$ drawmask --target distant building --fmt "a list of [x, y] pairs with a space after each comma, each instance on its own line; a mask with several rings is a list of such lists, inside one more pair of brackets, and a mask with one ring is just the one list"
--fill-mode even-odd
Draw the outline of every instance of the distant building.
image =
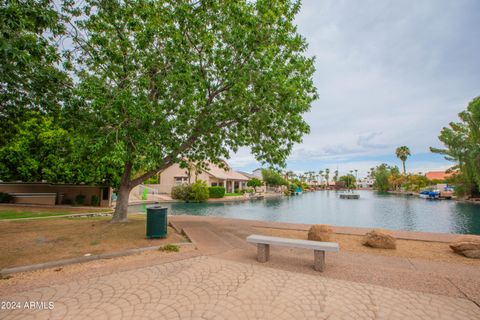
[[358, 188], [363, 189], [369, 189], [373, 188], [374, 180], [370, 178], [361, 178], [363, 179], [359, 179], [356, 184]]
[[250, 179], [250, 178], [243, 174], [232, 170], [226, 162], [224, 162], [225, 168], [220, 168], [217, 164], [209, 163], [206, 169], [196, 175], [192, 172], [189, 180], [187, 169], [180, 168], [179, 164], [175, 164], [162, 171], [159, 175], [159, 184], [155, 186], [159, 193], [170, 194], [171, 190], [174, 186], [191, 182], [191, 183], [195, 182], [195, 179], [205, 181], [210, 186], [224, 186], [228, 193], [238, 190], [246, 189], [247, 183]]
[[258, 169], [253, 170], [252, 174], [254, 177], [260, 179], [261, 181], [263, 177], [262, 176], [262, 170], [264, 169], [260, 168], [256, 168]]
[[438, 180], [443, 181], [448, 178], [452, 176], [455, 173], [448, 173], [444, 171], [430, 171], [424, 174], [428, 180]]

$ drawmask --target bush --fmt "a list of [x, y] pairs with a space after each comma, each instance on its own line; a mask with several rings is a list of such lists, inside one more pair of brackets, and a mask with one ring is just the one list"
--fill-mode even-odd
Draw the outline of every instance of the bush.
[[0, 203], [11, 203], [13, 200], [13, 196], [7, 193], [0, 192]]
[[263, 184], [264, 183], [260, 180], [256, 178], [253, 178], [247, 182], [247, 186], [249, 187], [253, 187], [254, 189], [255, 191], [257, 187], [261, 187]]
[[86, 196], [82, 194], [78, 194], [75, 198], [75, 204], [83, 205], [85, 201]]
[[191, 185], [191, 193], [189, 201], [190, 200], [196, 201], [198, 202], [202, 202], [208, 199], [209, 195], [209, 190], [208, 186], [206, 182], [202, 180], [197, 181]]
[[222, 186], [212, 186], [214, 187], [209, 187], [209, 197], [212, 198], [223, 198], [224, 196], [226, 191], [224, 187]]
[[100, 205], [100, 201], [98, 196], [94, 195], [91, 198], [91, 205], [94, 206], [98, 206]]
[[171, 191], [171, 197], [174, 199], [187, 201], [190, 199], [190, 195], [192, 192], [192, 187], [191, 185], [183, 184], [182, 185], [178, 185], [173, 187]]
[[167, 244], [158, 248], [159, 251], [170, 252], [179, 252], [180, 250], [180, 249], [177, 245], [171, 244]]

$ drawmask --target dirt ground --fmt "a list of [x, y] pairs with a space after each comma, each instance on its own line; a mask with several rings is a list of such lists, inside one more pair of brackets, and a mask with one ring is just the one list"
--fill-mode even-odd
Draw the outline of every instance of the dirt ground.
[[[394, 250], [373, 248], [362, 245], [362, 236], [341, 234], [334, 234], [332, 241], [338, 242], [342, 251], [347, 251], [374, 254], [385, 256], [428, 259], [434, 261], [458, 263], [480, 266], [480, 259], [471, 259], [454, 253], [449, 247], [448, 243], [407, 240], [397, 239], [397, 248]], [[307, 231], [279, 229], [270, 228], [254, 227], [261, 234], [265, 234], [275, 236], [299, 239], [307, 239]]]
[[0, 221], [0, 241], [1, 245], [0, 262], [0, 269], [9, 267], [40, 263], [55, 260], [82, 256], [86, 254], [97, 254], [135, 248], [160, 245], [170, 243], [188, 242], [185, 238], [169, 226], [168, 231], [168, 237], [164, 239], [145, 239], [145, 215], [130, 215], [128, 223], [110, 224], [110, 217], [84, 217], [49, 219], [22, 221]]

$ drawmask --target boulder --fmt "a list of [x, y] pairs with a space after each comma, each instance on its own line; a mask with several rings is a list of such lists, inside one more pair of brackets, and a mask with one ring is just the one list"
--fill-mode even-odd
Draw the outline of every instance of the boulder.
[[476, 236], [465, 236], [460, 238], [456, 241], [451, 243], [450, 247], [455, 253], [466, 256], [466, 257], [471, 258], [480, 259], [480, 237]]
[[308, 240], [320, 241], [324, 242], [328, 242], [332, 240], [332, 237], [333, 231], [330, 225], [318, 224], [311, 226], [308, 232]]
[[363, 245], [375, 248], [390, 249], [396, 249], [396, 239], [390, 235], [382, 231], [378, 230], [373, 230], [367, 233], [366, 233], [363, 239]]

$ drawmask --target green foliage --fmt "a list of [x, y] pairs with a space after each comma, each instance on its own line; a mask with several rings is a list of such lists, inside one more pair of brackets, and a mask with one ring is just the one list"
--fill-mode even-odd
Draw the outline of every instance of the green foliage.
[[2, 57], [0, 72], [1, 83], [0, 94], [0, 147], [9, 142], [16, 133], [17, 126], [22, 122], [28, 119], [32, 110], [44, 113], [58, 114], [62, 104], [68, 96], [72, 83], [66, 72], [59, 67], [63, 63], [68, 66], [68, 60], [59, 53], [58, 45], [65, 32], [63, 25], [62, 17], [55, 8], [54, 1], [44, 0], [12, 0], [2, 2], [0, 10], [0, 27], [1, 31], [0, 42]]
[[79, 194], [75, 196], [75, 204], [79, 205], [83, 205], [85, 201], [86, 196], [82, 194]]
[[0, 193], [0, 203], [11, 203], [13, 200], [13, 196], [7, 193], [1, 192]]
[[255, 178], [253, 178], [247, 182], [247, 186], [250, 187], [252, 187], [256, 192], [256, 188], [259, 187], [263, 186], [263, 182], [259, 179]]
[[179, 252], [180, 250], [179, 246], [172, 244], [167, 244], [158, 248], [159, 251], [170, 252]]
[[407, 146], [400, 146], [402, 147], [398, 147], [395, 152], [397, 157], [398, 158], [402, 161], [403, 169], [403, 173], [406, 174], [406, 170], [405, 163], [408, 157], [409, 156], [411, 155], [410, 150]]
[[267, 185], [274, 186], [288, 185], [288, 181], [283, 178], [278, 172], [272, 169], [262, 169], [262, 176], [263, 180]]
[[209, 188], [205, 181], [199, 180], [192, 184], [184, 184], [172, 187], [171, 195], [173, 199], [182, 200], [188, 202], [194, 201], [195, 202], [202, 202], [208, 199], [209, 195]]
[[223, 198], [225, 195], [226, 190], [225, 189], [223, 186], [211, 186], [213, 187], [209, 187], [209, 197], [212, 198]]
[[98, 184], [117, 186], [119, 179], [119, 169], [112, 166], [113, 160], [95, 156], [95, 150], [91, 145], [87, 145], [85, 141], [62, 127], [59, 120], [53, 117], [36, 112], [31, 112], [31, 117], [22, 122], [18, 123], [12, 138], [0, 148], [0, 180], [9, 181], [39, 182], [44, 180], [51, 182]]
[[191, 196], [192, 190], [192, 186], [187, 184], [182, 184], [180, 185], [174, 186], [171, 191], [171, 195], [172, 199], [180, 200], [189, 201]]
[[338, 179], [339, 183], [340, 181], [344, 187], [348, 189], [352, 189], [356, 188], [356, 179], [354, 175], [352, 174], [346, 174], [348, 175], [340, 176]]
[[[115, 167], [123, 170], [118, 202], [127, 202], [125, 188], [137, 185], [159, 171], [182, 159], [189, 159], [195, 162], [206, 160], [215, 162], [243, 146], [250, 146], [253, 153], [259, 161], [274, 164], [283, 164], [294, 144], [301, 141], [303, 135], [309, 132], [309, 127], [302, 117], [317, 96], [312, 77], [314, 70], [313, 58], [305, 57], [307, 46], [304, 38], [297, 32], [294, 19], [300, 8], [299, 2], [244, 1], [172, 2], [167, 5], [160, 1], [121, 2], [92, 0], [87, 2], [70, 2], [69, 12], [77, 16], [71, 21], [79, 31], [73, 39], [75, 63], [79, 85], [75, 89], [76, 100], [68, 104], [66, 108], [79, 133], [85, 136], [98, 155], [113, 160]], [[126, 218], [126, 211], [113, 216], [120, 220]]]
[[445, 155], [445, 158], [456, 163], [455, 169], [459, 169], [460, 176], [458, 180], [462, 184], [457, 186], [457, 190], [467, 196], [476, 195], [480, 194], [480, 100], [480, 96], [475, 98], [470, 102], [465, 111], [459, 113], [460, 122], [451, 122], [449, 127], [444, 127], [440, 133], [439, 140], [445, 145], [445, 149], [430, 148], [432, 152]]
[[389, 178], [391, 174], [391, 167], [385, 164], [380, 164], [382, 165], [377, 166], [374, 171], [374, 183], [373, 188], [378, 191], [383, 192], [388, 192], [390, 187], [389, 182]]
[[159, 176], [155, 175], [153, 176], [148, 179], [142, 182], [145, 184], [158, 184], [158, 177]]
[[430, 181], [423, 175], [414, 174], [410, 174], [403, 178], [402, 188], [407, 191], [411, 191], [418, 192], [428, 186], [432, 184], [436, 184], [434, 182]]
[[99, 206], [100, 204], [100, 200], [98, 196], [96, 195], [92, 195], [91, 200], [91, 205], [94, 206]]
[[209, 188], [206, 182], [202, 180], [197, 180], [196, 182], [191, 185], [192, 189], [190, 200], [197, 202], [202, 202], [207, 200], [209, 196]]

